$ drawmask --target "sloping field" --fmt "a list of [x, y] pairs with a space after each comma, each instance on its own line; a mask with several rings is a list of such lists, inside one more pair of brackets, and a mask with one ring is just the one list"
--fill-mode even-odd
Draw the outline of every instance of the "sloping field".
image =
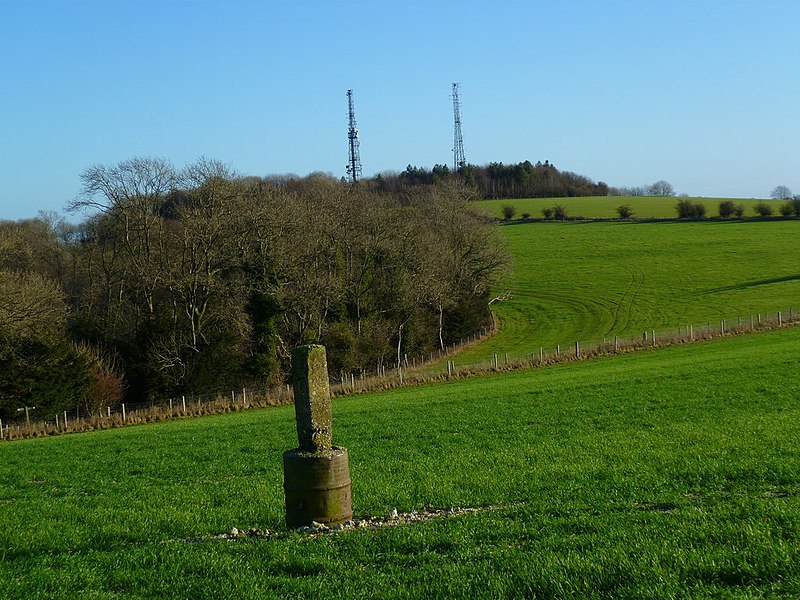
[[510, 224], [502, 227], [514, 263], [511, 275], [500, 286], [500, 291], [510, 292], [512, 299], [492, 304], [502, 329], [491, 339], [455, 357], [458, 365], [484, 361], [496, 353], [522, 358], [542, 348], [601, 340], [605, 337], [641, 335], [645, 331], [675, 331], [681, 325], [701, 326], [710, 322], [717, 326], [723, 318], [734, 324], [739, 317], [800, 308], [800, 221], [786, 221], [614, 222]]
[[[665, 219], [676, 218], [677, 212], [675, 208], [679, 198], [673, 197], [635, 197], [603, 196], [600, 197], [554, 198], [504, 199], [479, 201], [479, 206], [497, 218], [503, 218], [502, 206], [511, 205], [516, 208], [515, 219], [520, 219], [524, 213], [530, 214], [531, 218], [542, 219], [542, 209], [560, 205], [566, 207], [568, 217], [592, 219], [618, 219], [617, 207], [624, 205], [631, 206], [635, 219]], [[741, 204], [745, 209], [745, 216], [751, 217], [755, 214], [752, 208], [759, 202], [765, 202], [771, 206], [775, 215], [779, 214], [778, 210], [782, 201], [747, 199], [709, 198], [690, 198], [689, 200], [703, 204], [706, 208], [706, 217], [718, 216], [719, 203], [724, 200], [732, 200], [736, 205]]]
[[285, 532], [272, 539], [218, 540], [201, 538], [237, 527], [282, 530], [281, 452], [295, 445], [292, 407], [286, 407], [116, 430], [0, 444], [0, 598], [290, 598], [705, 597], [800, 596], [800, 353], [800, 327], [598, 360], [337, 400], [334, 405], [334, 440], [350, 449], [355, 513], [364, 516], [434, 507], [489, 507], [481, 512], [396, 528], [347, 531], [316, 538]]

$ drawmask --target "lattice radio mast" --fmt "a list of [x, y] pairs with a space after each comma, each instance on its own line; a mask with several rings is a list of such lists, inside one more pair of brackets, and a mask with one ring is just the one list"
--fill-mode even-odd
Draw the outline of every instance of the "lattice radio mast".
[[346, 170], [351, 182], [355, 183], [360, 179], [362, 171], [362, 167], [360, 159], [359, 142], [359, 132], [356, 125], [352, 90], [347, 90], [349, 126], [348, 131], [349, 153], [349, 158]]
[[453, 147], [454, 161], [454, 171], [457, 171], [466, 166], [463, 141], [461, 129], [461, 109], [459, 95], [460, 83], [452, 83], [452, 89], [454, 120], [454, 143]]

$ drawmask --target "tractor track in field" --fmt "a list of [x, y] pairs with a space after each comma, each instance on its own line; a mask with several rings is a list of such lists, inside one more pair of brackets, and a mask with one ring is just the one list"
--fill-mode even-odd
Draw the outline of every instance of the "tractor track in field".
[[628, 285], [621, 295], [619, 300], [616, 305], [614, 312], [614, 319], [612, 325], [606, 333], [608, 334], [615, 330], [623, 329], [628, 326], [632, 317], [633, 307], [637, 297], [644, 283], [645, 275], [643, 271], [635, 265], [630, 265], [628, 268], [630, 276], [630, 280]]

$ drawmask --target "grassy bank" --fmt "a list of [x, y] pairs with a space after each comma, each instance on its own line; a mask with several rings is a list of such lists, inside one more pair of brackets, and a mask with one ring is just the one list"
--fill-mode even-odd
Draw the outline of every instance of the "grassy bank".
[[338, 597], [468, 597], [571, 596], [624, 597], [800, 595], [800, 433], [798, 328], [691, 345], [541, 369], [338, 400], [335, 404], [334, 439], [350, 449], [355, 513], [363, 517], [430, 507], [495, 506], [493, 510], [393, 529], [345, 532], [313, 540], [291, 532], [272, 540], [186, 542], [235, 527], [282, 528], [281, 452], [295, 445], [292, 407], [0, 445], [0, 598], [136, 597], [190, 598]]
[[800, 221], [753, 222], [569, 223], [529, 223], [502, 227], [514, 263], [512, 273], [498, 290], [512, 294], [510, 299], [492, 304], [502, 328], [495, 337], [455, 357], [458, 364], [478, 363], [497, 353], [523, 358], [540, 349], [602, 339], [616, 335], [639, 335], [649, 330], [666, 331], [690, 324], [696, 326], [791, 308], [800, 305]]

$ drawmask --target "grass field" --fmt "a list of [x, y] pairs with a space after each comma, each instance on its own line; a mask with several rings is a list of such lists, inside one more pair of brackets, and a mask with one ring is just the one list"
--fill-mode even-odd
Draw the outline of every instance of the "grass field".
[[524, 358], [542, 347], [546, 349], [621, 335], [641, 335], [644, 331], [677, 329], [681, 325], [715, 323], [767, 312], [800, 308], [800, 221], [751, 221], [649, 222], [527, 223], [502, 226], [513, 261], [513, 271], [498, 289], [512, 293], [512, 299], [491, 305], [502, 327], [497, 336], [456, 356], [456, 364], [473, 364], [489, 358], [495, 353]]
[[[633, 218], [638, 219], [665, 219], [676, 218], [677, 212], [675, 208], [679, 198], [673, 197], [631, 197], [603, 196], [599, 197], [559, 198], [504, 199], [479, 201], [479, 206], [497, 218], [503, 218], [502, 207], [509, 204], [516, 208], [515, 219], [520, 219], [524, 213], [530, 214], [531, 218], [542, 219], [542, 209], [560, 205], [567, 208], [568, 217], [594, 219], [616, 219], [618, 215], [616, 208], [623, 204], [628, 205], [633, 209]], [[774, 215], [779, 215], [778, 209], [782, 201], [749, 199], [709, 198], [689, 198], [693, 202], [699, 202], [707, 208], [706, 217], [714, 217], [718, 215], [719, 203], [724, 200], [732, 200], [737, 204], [742, 204], [745, 208], [745, 216], [754, 217], [753, 206], [759, 202], [765, 202], [772, 206]]]
[[800, 327], [705, 343], [338, 400], [334, 405], [334, 440], [350, 449], [355, 513], [361, 516], [431, 507], [496, 507], [490, 511], [392, 529], [351, 531], [309, 540], [294, 532], [272, 540], [185, 542], [235, 527], [282, 528], [281, 452], [295, 445], [292, 407], [286, 407], [100, 432], [0, 444], [0, 598], [186, 598], [639, 597], [796, 597], [800, 595], [800, 359]]

